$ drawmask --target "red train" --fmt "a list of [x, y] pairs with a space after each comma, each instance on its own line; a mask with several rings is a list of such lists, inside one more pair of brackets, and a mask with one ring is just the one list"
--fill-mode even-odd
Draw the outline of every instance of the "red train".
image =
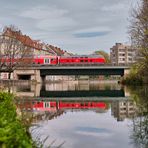
[[33, 60], [34, 65], [35, 64], [46, 65], [86, 65], [84, 64], [88, 65], [103, 64], [105, 63], [105, 61], [104, 57], [103, 57], [99, 55], [82, 56], [49, 56], [45, 55], [47, 56], [35, 56]]
[[11, 62], [14, 63], [22, 61], [23, 62], [30, 63], [30, 62], [36, 65], [93, 65], [104, 64], [105, 62], [105, 61], [104, 57], [103, 57], [99, 55], [93, 55], [85, 56], [87, 55], [79, 56], [81, 55], [73, 56], [58, 56], [42, 55], [38, 55], [40, 56], [28, 57], [24, 57], [23, 60], [19, 59], [19, 57], [14, 59], [10, 58], [12, 59], [6, 58], [6, 59], [4, 58], [0, 59], [0, 62], [4, 62], [5, 64], [9, 63], [8, 64]]

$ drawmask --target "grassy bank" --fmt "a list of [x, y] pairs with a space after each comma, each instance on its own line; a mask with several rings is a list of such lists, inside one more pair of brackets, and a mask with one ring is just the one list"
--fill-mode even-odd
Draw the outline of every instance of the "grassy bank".
[[16, 111], [16, 107], [13, 102], [13, 98], [14, 98], [12, 94], [3, 92], [0, 92], [0, 147], [3, 148], [18, 148], [16, 147], [23, 148], [31, 148], [33, 144], [32, 140], [26, 128], [21, 122], [17, 115]]

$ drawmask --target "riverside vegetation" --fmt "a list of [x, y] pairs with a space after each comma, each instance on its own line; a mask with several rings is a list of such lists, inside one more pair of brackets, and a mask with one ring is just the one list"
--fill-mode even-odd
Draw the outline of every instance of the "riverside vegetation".
[[14, 148], [18, 147], [23, 148], [32, 148], [33, 146], [33, 142], [30, 135], [25, 126], [21, 121], [18, 116], [16, 112], [16, 107], [13, 101], [14, 101], [14, 97], [12, 94], [4, 92], [0, 92], [0, 147], [3, 148]]

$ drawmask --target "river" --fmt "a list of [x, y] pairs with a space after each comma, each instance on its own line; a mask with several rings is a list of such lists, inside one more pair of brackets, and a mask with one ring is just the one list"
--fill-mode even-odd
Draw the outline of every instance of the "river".
[[[121, 85], [116, 82], [109, 82], [81, 81], [77, 82], [69, 81], [64, 82], [50, 83], [42, 85], [40, 84], [32, 84], [20, 83], [11, 85], [8, 89], [14, 93], [15, 93], [17, 97], [15, 102], [19, 112], [22, 116], [24, 123], [30, 125], [30, 132], [34, 140], [39, 146], [55, 148], [55, 147], [68, 148], [138, 148], [148, 148], [148, 86], [138, 87], [126, 87]], [[4, 86], [7, 88], [7, 85]]]

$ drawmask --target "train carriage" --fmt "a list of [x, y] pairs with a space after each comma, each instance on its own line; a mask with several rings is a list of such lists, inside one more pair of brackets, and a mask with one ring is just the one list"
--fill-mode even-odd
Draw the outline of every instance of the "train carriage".
[[58, 63], [58, 57], [57, 56], [43, 55], [37, 55], [39, 56], [34, 56], [33, 64], [34, 62], [34, 64], [43, 65], [57, 65]]
[[105, 61], [104, 57], [103, 57], [99, 55], [98, 56], [96, 55], [92, 55], [88, 56], [66, 56], [68, 57], [64, 56], [61, 56], [59, 59], [59, 64], [62, 65], [90, 65], [94, 64], [95, 65], [100, 64], [104, 64], [105, 62]]

